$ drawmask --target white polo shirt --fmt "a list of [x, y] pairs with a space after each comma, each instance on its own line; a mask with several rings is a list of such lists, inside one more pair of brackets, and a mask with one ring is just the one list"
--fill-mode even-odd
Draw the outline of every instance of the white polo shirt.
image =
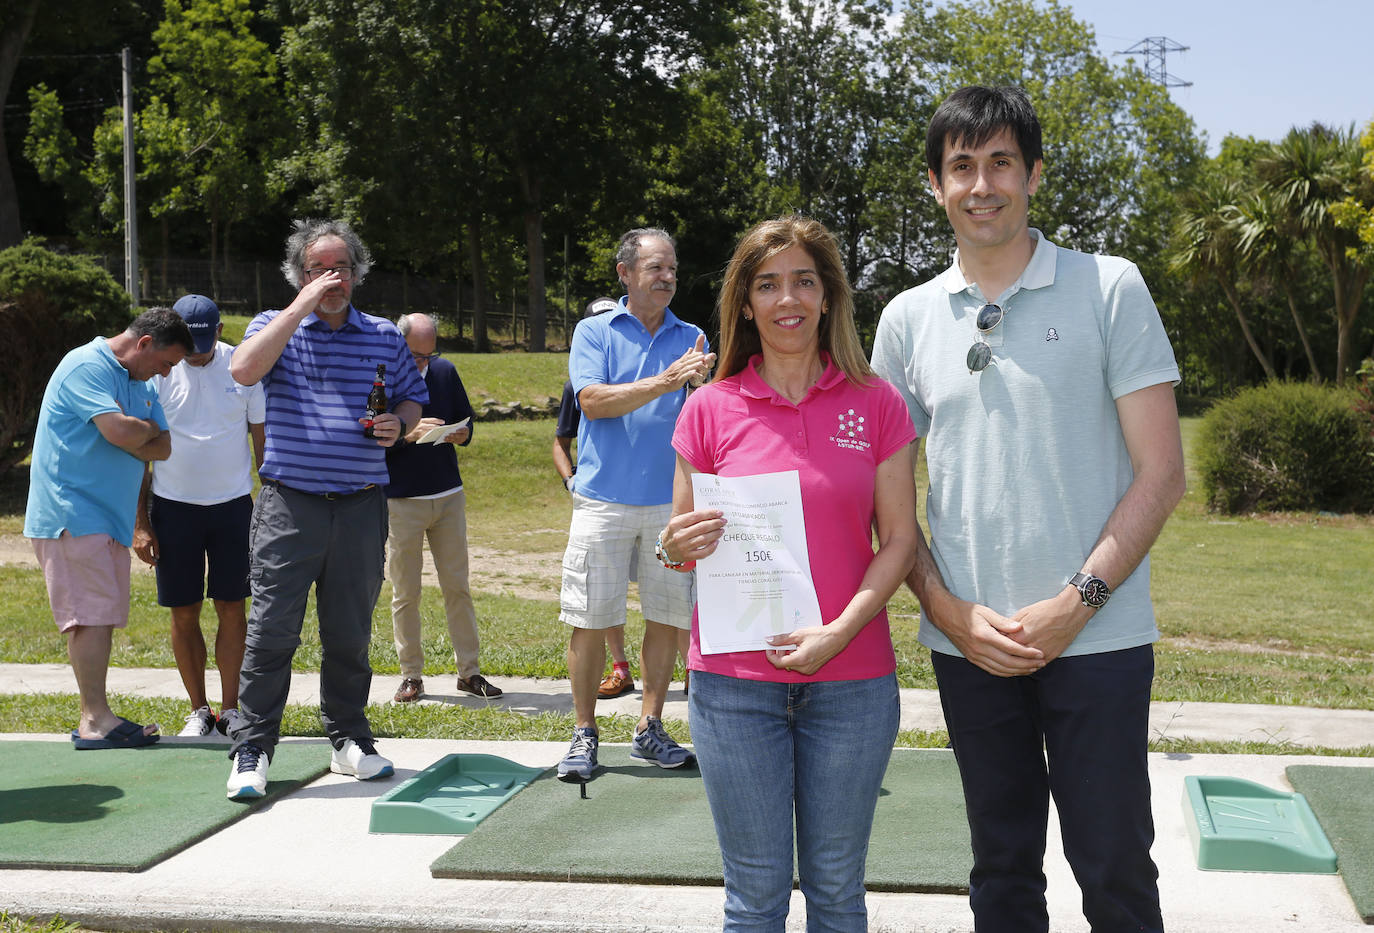
[[214, 505], [251, 493], [251, 453], [247, 425], [265, 422], [265, 399], [261, 383], [243, 387], [230, 376], [229, 363], [234, 347], [218, 341], [211, 361], [201, 368], [182, 361], [165, 377], [153, 377], [171, 431], [171, 457], [153, 464], [152, 492], [159, 497], [199, 505]]

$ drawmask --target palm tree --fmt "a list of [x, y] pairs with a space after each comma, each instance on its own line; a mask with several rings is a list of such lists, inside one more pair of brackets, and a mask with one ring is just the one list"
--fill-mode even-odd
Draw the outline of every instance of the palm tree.
[[1243, 260], [1261, 272], [1283, 292], [1309, 364], [1312, 382], [1319, 383], [1323, 379], [1295, 296], [1294, 285], [1297, 278], [1295, 247], [1302, 241], [1301, 233], [1293, 229], [1277, 197], [1270, 191], [1262, 189], [1245, 197], [1237, 207], [1235, 219], [1238, 236], [1237, 248]]
[[1374, 181], [1360, 171], [1361, 151], [1352, 129], [1335, 130], [1316, 123], [1305, 129], [1293, 128], [1256, 167], [1262, 181], [1289, 225], [1312, 242], [1332, 278], [1333, 312], [1337, 325], [1336, 383], [1343, 384], [1353, 368], [1352, 342], [1363, 293], [1370, 271], [1357, 258], [1358, 237], [1354, 231], [1338, 226], [1330, 208], [1353, 196], [1362, 203], [1374, 202]]
[[1277, 378], [1277, 372], [1269, 353], [1260, 346], [1253, 333], [1248, 316], [1236, 286], [1243, 257], [1240, 246], [1238, 202], [1242, 200], [1243, 192], [1238, 181], [1218, 171], [1204, 172], [1197, 183], [1180, 195], [1180, 210], [1174, 233], [1174, 243], [1170, 258], [1170, 268], [1197, 282], [1211, 279], [1218, 284], [1235, 314], [1245, 340], [1269, 379]]

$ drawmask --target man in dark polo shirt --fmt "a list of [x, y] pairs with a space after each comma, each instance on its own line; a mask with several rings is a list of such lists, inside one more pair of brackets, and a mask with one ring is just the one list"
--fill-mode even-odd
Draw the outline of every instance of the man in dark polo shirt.
[[[263, 312], [253, 319], [231, 361], [231, 375], [241, 384], [262, 383], [266, 399], [266, 448], [251, 529], [250, 585], [252, 600], [240, 686], [240, 719], [230, 728], [232, 768], [226, 786], [231, 800], [263, 797], [290, 683], [292, 657], [299, 643], [309, 591], [315, 589], [321, 647], [321, 718], [334, 749], [330, 770], [364, 780], [392, 775], [392, 763], [377, 753], [365, 711], [371, 680], [369, 653], [372, 612], [380, 592], [387, 526], [385, 451], [418, 420], [428, 395], [400, 331], [387, 319], [364, 314], [351, 306], [352, 288], [363, 280], [371, 264], [370, 253], [347, 224], [337, 221], [296, 221], [281, 270], [299, 294], [285, 310]], [[386, 366], [389, 409], [374, 418], [375, 439], [364, 436], [363, 412], [379, 363]]]
[[[402, 316], [397, 323], [428, 390], [429, 402], [423, 407], [421, 420], [386, 454], [391, 483], [385, 489], [389, 507], [388, 574], [393, 586], [392, 609], [393, 632], [403, 679], [394, 697], [396, 702], [414, 702], [424, 694], [420, 608], [423, 547], [427, 537], [445, 603], [445, 612], [458, 673], [456, 686], [459, 691], [483, 697], [498, 697], [503, 692], [480, 675], [478, 662], [479, 644], [476, 615], [470, 592], [464, 490], [454, 444], [465, 446], [471, 442], [473, 410], [456, 367], [436, 353], [437, 329], [430, 315], [416, 313]], [[434, 443], [417, 443], [433, 429], [459, 424]]]

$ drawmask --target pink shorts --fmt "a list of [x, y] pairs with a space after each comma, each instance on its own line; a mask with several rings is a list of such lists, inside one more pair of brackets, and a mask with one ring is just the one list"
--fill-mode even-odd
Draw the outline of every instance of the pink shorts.
[[104, 534], [73, 536], [64, 530], [58, 539], [30, 539], [44, 574], [53, 617], [58, 629], [64, 633], [77, 626], [108, 626], [121, 629], [127, 625], [129, 612], [131, 557], [127, 547]]

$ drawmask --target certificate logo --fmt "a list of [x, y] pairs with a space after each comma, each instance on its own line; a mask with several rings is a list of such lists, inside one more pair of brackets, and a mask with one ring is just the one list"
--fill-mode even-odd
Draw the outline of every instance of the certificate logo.
[[830, 438], [839, 448], [861, 451], [867, 451], [871, 446], [866, 436], [866, 417], [850, 408], [837, 414], [837, 428]]

